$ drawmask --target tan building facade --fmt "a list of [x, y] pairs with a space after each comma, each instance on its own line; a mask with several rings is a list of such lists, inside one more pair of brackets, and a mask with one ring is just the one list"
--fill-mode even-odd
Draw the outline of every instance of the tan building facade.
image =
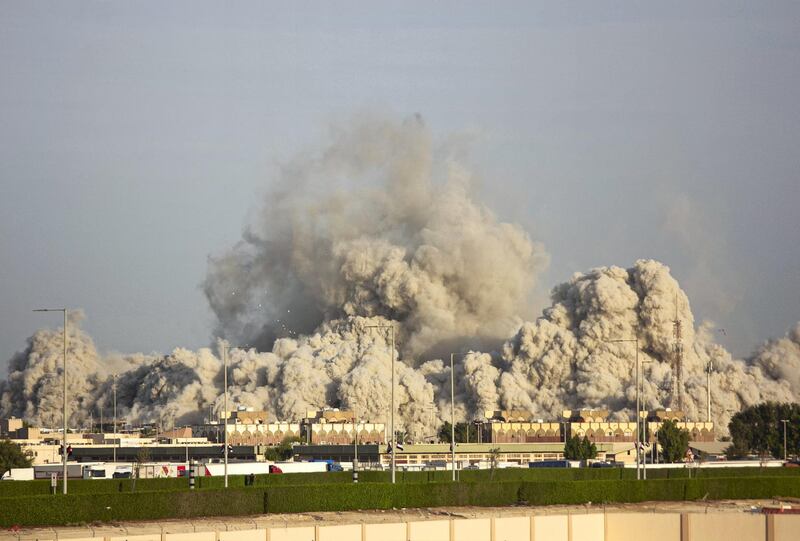
[[227, 425], [223, 423], [210, 423], [193, 427], [193, 436], [206, 438], [210, 441], [221, 443], [225, 440], [223, 430], [228, 429], [228, 441], [230, 445], [267, 445], [272, 446], [281, 444], [286, 439], [297, 439], [301, 437], [300, 423], [279, 422], [259, 424], [234, 423], [230, 422]]
[[557, 422], [519, 422], [485, 421], [479, 425], [481, 442], [486, 443], [548, 443], [561, 442], [563, 438], [561, 430], [561, 424]]
[[307, 444], [318, 445], [340, 445], [353, 444], [357, 439], [360, 444], [380, 444], [386, 442], [386, 428], [384, 423], [376, 423], [357, 419], [355, 414], [352, 410], [324, 409], [308, 411], [303, 424], [303, 439]]
[[357, 423], [348, 422], [344, 423], [327, 423], [323, 424], [317, 423], [305, 426], [307, 441], [312, 444], [353, 444], [356, 440], [356, 431], [358, 435], [358, 442], [361, 444], [382, 444], [386, 439], [386, 432], [384, 423]]

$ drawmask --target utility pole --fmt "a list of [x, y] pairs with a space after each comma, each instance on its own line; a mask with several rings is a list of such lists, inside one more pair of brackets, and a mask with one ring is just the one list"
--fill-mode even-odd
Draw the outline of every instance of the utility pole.
[[64, 308], [57, 308], [55, 309], [35, 309], [34, 312], [63, 312], [63, 319], [64, 323], [63, 330], [63, 441], [63, 494], [67, 494], [67, 487], [68, 469], [67, 464], [68, 458], [67, 445], [68, 418], [67, 395], [67, 353], [68, 331], [68, 309]]
[[712, 360], [709, 359], [706, 369], [707, 381], [707, 422], [712, 422], [711, 411], [711, 375], [713, 368]]
[[396, 481], [396, 456], [397, 450], [396, 445], [395, 422], [395, 347], [394, 325], [380, 325], [375, 325], [365, 326], [369, 329], [389, 329], [391, 362], [391, 404], [390, 427], [391, 435], [389, 441], [391, 452], [391, 481], [394, 485]]
[[788, 456], [787, 453], [787, 423], [790, 421], [786, 419], [782, 419], [781, 422], [783, 423], [784, 439], [784, 461], [787, 461]]
[[456, 444], [455, 439], [454, 403], [454, 361], [455, 353], [450, 353], [450, 362], [451, 404], [451, 459], [452, 481], [456, 481], [456, 457], [455, 448]]
[[679, 318], [678, 307], [678, 296], [676, 293], [675, 302], [675, 318], [673, 322], [673, 327], [675, 343], [674, 345], [675, 357], [674, 396], [678, 402], [678, 410], [685, 414], [684, 405], [684, 395], [683, 370], [683, 354], [682, 331], [682, 323]]
[[119, 439], [117, 435], [117, 406], [116, 383], [117, 377], [115, 374], [113, 377], [112, 390], [113, 388], [113, 414], [114, 432], [115, 442], [113, 448], [113, 462], [116, 463], [117, 447], [119, 443]]
[[223, 416], [225, 425], [224, 430], [224, 487], [228, 489], [228, 427], [227, 429], [228, 421], [228, 390], [227, 375], [228, 371], [227, 366], [227, 354], [228, 344], [223, 344], [222, 347], [224, 378], [224, 409]]
[[354, 445], [354, 451], [353, 470], [352, 477], [353, 483], [358, 483], [358, 454], [359, 434], [358, 423], [355, 406], [353, 408], [353, 422], [355, 434]]
[[[228, 349], [233, 348], [240, 348], [243, 346], [233, 346], [224, 342], [221, 346], [223, 361], [224, 411], [223, 415], [224, 419], [224, 432], [223, 436], [224, 442], [224, 487], [228, 489], [228, 457], [229, 453], [228, 442], [228, 418], [229, 414], [228, 409], [228, 376], [227, 353]], [[174, 419], [173, 417], [173, 433], [174, 431]]]
[[636, 470], [637, 480], [642, 479], [641, 464], [641, 454], [640, 443], [641, 439], [640, 422], [640, 368], [639, 349], [638, 336], [637, 338], [605, 340], [611, 343], [634, 342], [636, 347], [635, 362], [635, 374], [636, 396], [636, 434], [635, 439], [636, 461]]

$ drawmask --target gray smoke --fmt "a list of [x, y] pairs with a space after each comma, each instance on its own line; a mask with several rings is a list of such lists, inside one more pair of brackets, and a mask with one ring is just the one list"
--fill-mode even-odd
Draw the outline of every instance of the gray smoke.
[[[64, 335], [63, 328], [57, 330], [41, 329], [28, 339], [26, 348], [12, 357], [8, 363], [8, 378], [0, 383], [0, 416], [14, 415], [26, 419], [35, 426], [56, 428], [63, 424], [63, 389]], [[70, 425], [83, 423], [85, 413], [93, 402], [95, 389], [107, 376], [105, 366], [100, 360], [92, 340], [78, 326], [83, 316], [82, 312], [73, 312], [70, 316], [67, 352], [68, 363], [67, 392]]]
[[[504, 345], [502, 357], [496, 362], [504, 372], [500, 379], [500, 405], [506, 408], [532, 408], [545, 416], [554, 417], [563, 409], [585, 407], [605, 407], [621, 418], [631, 417], [635, 403], [635, 343], [614, 341], [638, 338], [640, 360], [642, 364], [642, 399], [644, 408], [677, 407], [678, 393], [674, 386], [675, 352], [674, 319], [682, 322], [683, 365], [685, 396], [684, 409], [691, 420], [706, 420], [706, 368], [710, 361], [713, 368], [711, 380], [713, 419], [724, 431], [732, 414], [745, 406], [766, 400], [794, 400], [800, 390], [778, 372], [763, 370], [765, 353], [747, 360], [734, 360], [723, 347], [715, 343], [709, 322], [696, 329], [688, 298], [664, 264], [650, 260], [639, 260], [632, 268], [602, 267], [577, 276], [553, 289], [552, 304], [536, 322], [524, 324], [515, 337]], [[790, 361], [779, 354], [774, 364], [783, 366]]]
[[[724, 433], [730, 416], [744, 406], [766, 400], [795, 400], [800, 393], [800, 323], [784, 338], [766, 343], [749, 359], [736, 360], [716, 342], [711, 323], [696, 324], [686, 295], [663, 263], [642, 259], [629, 268], [600, 267], [578, 275], [552, 289], [550, 306], [531, 322], [531, 293], [548, 256], [520, 227], [501, 222], [472, 195], [473, 178], [446, 147], [435, 147], [425, 126], [416, 118], [400, 124], [370, 119], [333, 132], [330, 146], [283, 167], [278, 185], [234, 249], [211, 259], [204, 289], [218, 322], [214, 347], [191, 351], [179, 348], [168, 355], [115, 355], [100, 359], [89, 336], [71, 325], [69, 387], [73, 426], [110, 409], [114, 374], [120, 416], [134, 422], [188, 423], [219, 415], [223, 408], [221, 347], [225, 342], [243, 347], [229, 349], [229, 407], [246, 406], [266, 410], [273, 420], [299, 420], [309, 410], [325, 407], [354, 408], [359, 418], [387, 423], [391, 400], [392, 358], [396, 360], [398, 426], [416, 440], [434, 435], [439, 424], [451, 416], [449, 352], [459, 352], [455, 364], [455, 419], [474, 419], [488, 409], [523, 409], [553, 420], [566, 408], [606, 407], [618, 418], [629, 417], [635, 404], [634, 343], [614, 341], [638, 338], [643, 370], [643, 403], [646, 408], [675, 407], [673, 320], [682, 321], [686, 410], [691, 419], [705, 420], [706, 368], [711, 362], [713, 415]], [[20, 415], [39, 425], [54, 426], [60, 423], [61, 331], [42, 330], [10, 362], [8, 379], [0, 384], [0, 415]], [[387, 329], [394, 328], [394, 344]]]
[[402, 353], [423, 357], [449, 350], [455, 344], [499, 344], [529, 314], [530, 298], [538, 271], [547, 264], [547, 255], [520, 227], [498, 221], [488, 208], [475, 202], [470, 192], [474, 178], [444, 150], [438, 160], [429, 133], [418, 117], [401, 124], [372, 120], [359, 123], [353, 128], [335, 131], [331, 145], [317, 155], [284, 167], [277, 192], [271, 193], [258, 220], [248, 226], [241, 242], [226, 254], [212, 259], [204, 289], [219, 322], [218, 335], [232, 341], [269, 348], [277, 337], [312, 333], [322, 322], [353, 316], [382, 317], [403, 323]]

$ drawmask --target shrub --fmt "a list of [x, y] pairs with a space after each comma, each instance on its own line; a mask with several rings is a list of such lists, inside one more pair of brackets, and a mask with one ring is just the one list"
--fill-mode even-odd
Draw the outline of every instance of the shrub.
[[717, 499], [768, 498], [775, 496], [800, 497], [800, 478], [793, 476], [771, 477], [629, 480], [460, 482], [386, 483], [279, 485], [256, 487], [188, 491], [116, 492], [101, 494], [76, 494], [48, 496], [19, 496], [0, 499], [0, 526], [23, 525], [53, 525], [120, 520], [139, 520], [204, 516], [226, 516], [268, 513], [287, 513], [468, 505], [479, 506], [513, 505], [518, 502], [536, 505], [692, 500], [705, 498]]
[[173, 491], [137, 493], [77, 494], [7, 498], [0, 500], [0, 526], [62, 525], [67, 524], [111, 521], [193, 517], [198, 516], [226, 516], [256, 514], [262, 513], [264, 509], [263, 490], [231, 489], [227, 491]]

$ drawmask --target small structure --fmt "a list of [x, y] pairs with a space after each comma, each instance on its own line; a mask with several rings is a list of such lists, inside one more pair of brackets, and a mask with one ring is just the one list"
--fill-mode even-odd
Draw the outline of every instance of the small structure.
[[23, 428], [24, 424], [22, 419], [12, 417], [10, 418], [6, 418], [0, 419], [0, 437], [7, 438], [14, 437], [14, 433], [18, 430]]
[[554, 443], [562, 441], [561, 424], [557, 422], [546, 422], [542, 419], [536, 419], [532, 413], [519, 410], [503, 410], [499, 411], [488, 410], [484, 411], [484, 420], [477, 422], [479, 442], [486, 443]]
[[376, 423], [368, 421], [361, 421], [356, 419], [353, 410], [324, 409], [308, 411], [302, 425], [303, 439], [307, 444], [320, 445], [342, 445], [353, 444], [357, 439], [360, 444], [379, 444], [386, 442], [386, 428], [384, 423]]
[[578, 410], [566, 410], [562, 412], [562, 417], [568, 426], [568, 437], [586, 437], [591, 441], [597, 443], [634, 442], [636, 431], [636, 421], [608, 421], [609, 410], [601, 409], [580, 409]]
[[646, 426], [649, 435], [650, 441], [656, 441], [657, 433], [664, 421], [676, 421], [677, 428], [689, 431], [691, 442], [713, 442], [715, 438], [714, 426], [713, 422], [703, 421], [688, 421], [684, 412], [680, 410], [674, 410], [667, 408], [647, 412]]

